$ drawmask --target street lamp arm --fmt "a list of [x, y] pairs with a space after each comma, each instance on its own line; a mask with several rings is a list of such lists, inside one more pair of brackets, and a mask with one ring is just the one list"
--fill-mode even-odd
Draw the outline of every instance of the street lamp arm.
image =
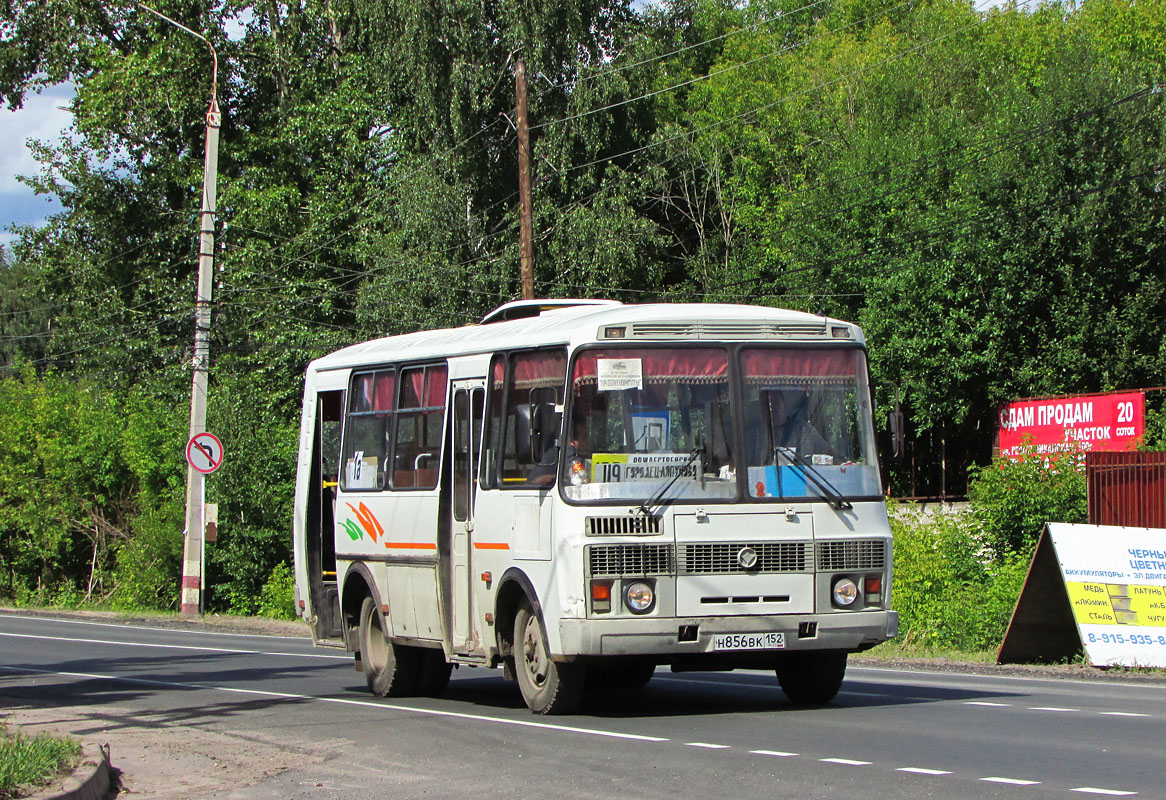
[[142, 3], [135, 0], [137, 6], [151, 13], [174, 26], [203, 41], [207, 46], [212, 56], [212, 85], [210, 114], [218, 115], [217, 92], [217, 54], [213, 45], [206, 37], [164, 14]]

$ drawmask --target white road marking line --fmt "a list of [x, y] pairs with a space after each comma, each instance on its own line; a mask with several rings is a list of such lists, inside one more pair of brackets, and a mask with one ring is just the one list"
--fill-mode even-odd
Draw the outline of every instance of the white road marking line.
[[308, 641], [310, 637], [306, 632], [303, 636], [298, 636], [271, 634], [229, 632], [210, 630], [199, 628], [170, 628], [143, 626], [120, 623], [107, 623], [83, 620], [66, 619], [48, 616], [32, 616], [13, 614], [0, 614], [0, 620], [7, 619], [15, 619], [39, 622], [49, 621], [57, 623], [115, 628], [123, 630], [127, 629], [171, 633], [192, 633], [200, 635], [205, 635], [254, 638], [269, 638], [302, 641]]
[[790, 752], [765, 750], [753, 750], [749, 753], [760, 755], [775, 757], [780, 757], [784, 758], [789, 757], [795, 757], [799, 754]]
[[729, 745], [699, 742], [687, 742], [685, 746], [710, 749], [730, 749]]
[[1011, 707], [1012, 704], [986, 701], [965, 701], [966, 705], [982, 706], [989, 707]]
[[1106, 712], [1098, 712], [1102, 715], [1121, 717], [1145, 718], [1152, 716], [1144, 713], [1132, 712], [1108, 711]]
[[1012, 785], [1025, 786], [1038, 785], [1040, 781], [1027, 780], [1023, 779], [1017, 779], [1002, 777], [985, 777], [980, 779], [981, 781]]
[[1039, 711], [1063, 713], [1080, 711], [1078, 710], [1080, 709], [1063, 707], [1029, 707], [1028, 710]]
[[893, 696], [888, 693], [864, 692], [841, 690], [839, 694], [858, 697], [866, 697], [883, 698]]
[[953, 773], [950, 771], [916, 767], [900, 767], [896, 771], [918, 774], [937, 776], [942, 775], [949, 775]]
[[871, 765], [873, 762], [838, 758], [824, 758], [818, 760], [823, 763], [829, 763], [852, 766], [858, 766]]
[[325, 653], [316, 653], [312, 652], [296, 653], [252, 650], [204, 646], [131, 642], [125, 641], [90, 639], [80, 639], [73, 637], [60, 637], [40, 635], [0, 632], [0, 637], [67, 642], [74, 644], [78, 643], [112, 645], [130, 647], [183, 650], [190, 651], [259, 655], [352, 661], [352, 655], [342, 656]]
[[423, 715], [475, 721], [612, 738], [652, 742], [668, 742], [667, 738], [592, 729], [527, 720], [502, 718], [483, 715], [423, 708], [365, 700], [325, 697], [203, 684], [125, 677], [92, 673], [80, 673], [7, 666], [0, 666], [0, 675], [7, 671], [114, 681], [135, 684], [214, 691], [298, 701], [309, 701], [405, 712]]
[[1079, 787], [1070, 790], [1074, 792], [1112, 796], [1132, 796], [1137, 794], [1137, 792], [1090, 787]]
[[950, 685], [950, 681], [963, 677], [973, 677], [980, 680], [1018, 682], [1034, 682], [1052, 684], [1057, 686], [1074, 685], [1088, 686], [1095, 689], [1102, 685], [1097, 681], [1079, 679], [1053, 678], [990, 674], [986, 671], [955, 674], [945, 674], [927, 670], [875, 667], [855, 664], [848, 668], [848, 674], [856, 676], [862, 673], [880, 673], [910, 675], [917, 679], [924, 676], [933, 681], [937, 688], [945, 688]]

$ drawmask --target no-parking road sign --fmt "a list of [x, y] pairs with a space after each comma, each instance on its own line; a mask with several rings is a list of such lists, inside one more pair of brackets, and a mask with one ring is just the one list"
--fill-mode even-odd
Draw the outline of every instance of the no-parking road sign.
[[195, 435], [189, 440], [186, 450], [186, 455], [189, 465], [196, 471], [203, 474], [211, 474], [221, 466], [224, 454], [223, 447], [220, 441], [213, 433], [204, 432]]

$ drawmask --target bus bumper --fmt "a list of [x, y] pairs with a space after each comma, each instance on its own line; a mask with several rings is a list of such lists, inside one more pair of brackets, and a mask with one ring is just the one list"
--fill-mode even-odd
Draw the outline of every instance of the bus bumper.
[[783, 647], [768, 652], [816, 650], [858, 651], [867, 649], [898, 634], [898, 612], [882, 610], [826, 614], [679, 618], [560, 619], [559, 624], [562, 653], [554, 656], [569, 659], [575, 656], [660, 656], [665, 657], [717, 653], [713, 638], [719, 634], [738, 633], [743, 634], [784, 633]]

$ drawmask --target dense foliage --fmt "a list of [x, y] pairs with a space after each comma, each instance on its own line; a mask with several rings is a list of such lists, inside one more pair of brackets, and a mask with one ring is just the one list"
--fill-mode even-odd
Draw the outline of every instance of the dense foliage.
[[[854, 319], [867, 329], [881, 402], [899, 388], [913, 433], [959, 443], [984, 464], [997, 404], [1012, 397], [1163, 385], [1166, 372], [1163, 168], [1166, 5], [1119, 0], [1017, 4], [981, 12], [958, 0], [672, 0], [636, 9], [625, 0], [444, 2], [161, 0], [154, 7], [209, 37], [218, 54], [222, 128], [209, 427], [223, 438], [230, 456], [207, 490], [220, 507], [220, 541], [207, 553], [211, 608], [253, 611], [286, 585], [298, 396], [308, 359], [373, 335], [469, 322], [518, 291], [513, 65], [522, 57], [530, 77], [538, 295], [770, 303]], [[67, 80], [76, 88], [72, 137], [36, 148], [44, 169], [28, 182], [58, 196], [64, 210], [39, 229], [24, 228], [0, 278], [0, 595], [165, 606], [176, 604], [196, 242], [210, 58], [203, 43], [127, 1], [11, 0], [0, 15], [0, 98], [15, 108], [30, 90]]]

